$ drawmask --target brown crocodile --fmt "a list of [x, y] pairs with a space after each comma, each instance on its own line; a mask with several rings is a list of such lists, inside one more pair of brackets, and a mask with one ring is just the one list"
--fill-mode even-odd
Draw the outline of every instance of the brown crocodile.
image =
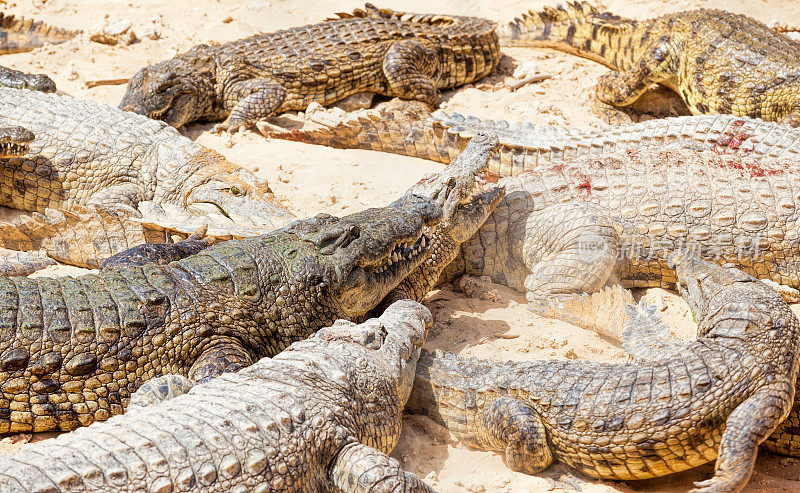
[[[297, 492], [326, 491], [392, 493], [421, 493], [434, 491], [415, 475], [404, 471], [396, 460], [387, 456], [400, 439], [403, 406], [410, 392], [419, 351], [432, 320], [429, 310], [415, 302], [397, 302], [379, 317], [358, 325], [340, 320], [306, 340], [295, 343], [274, 358], [262, 360], [247, 368], [195, 386], [186, 394], [158, 405], [151, 405], [57, 438], [26, 446], [18, 453], [4, 457], [0, 474], [0, 492], [99, 491]], [[191, 383], [181, 378], [166, 382], [186, 388]]]
[[496, 140], [486, 136], [465, 150], [465, 159], [440, 174], [424, 180], [387, 207], [363, 211], [339, 219], [328, 214], [294, 222], [270, 234], [219, 243], [185, 259], [165, 265], [134, 265], [76, 278], [0, 278], [0, 326], [0, 432], [59, 429], [67, 430], [121, 413], [131, 393], [145, 381], [166, 373], [178, 373], [198, 382], [248, 365], [258, 358], [271, 355], [338, 318], [358, 319], [365, 316], [424, 262], [426, 272], [444, 269], [443, 247], [457, 251], [458, 244], [442, 244], [457, 237], [469, 238], [503, 197], [502, 189], [476, 190], [476, 176], [485, 169]]
[[[101, 104], [71, 97], [24, 90], [0, 88], [0, 126], [22, 126], [35, 135], [25, 156], [4, 158], [0, 178], [0, 205], [34, 213], [18, 221], [1, 225], [0, 246], [30, 250], [45, 249], [60, 261], [86, 267], [97, 267], [108, 256], [147, 240], [163, 240], [175, 223], [185, 223], [184, 235], [208, 222], [208, 235], [221, 239], [265, 233], [288, 223], [294, 216], [276, 201], [267, 183], [219, 154], [194, 142], [163, 123]], [[164, 222], [164, 227], [149, 225]]]
[[554, 48], [602, 63], [614, 70], [601, 78], [597, 86], [597, 96], [600, 101], [616, 106], [628, 106], [640, 97], [651, 84], [659, 83], [677, 92], [693, 114], [719, 113], [746, 116], [796, 125], [800, 123], [800, 43], [752, 18], [720, 10], [700, 9], [669, 14], [653, 19], [640, 21], [621, 18], [608, 12], [600, 12], [588, 3], [575, 1], [556, 8], [546, 8], [540, 12], [531, 11], [512, 22], [501, 36], [501, 44], [509, 46], [532, 46]]
[[788, 305], [769, 286], [734, 268], [722, 267], [693, 255], [675, 255], [671, 258], [679, 280], [679, 291], [692, 307], [701, 337], [677, 354], [635, 364], [613, 364], [583, 361], [496, 362], [465, 359], [451, 355], [424, 353], [419, 360], [415, 385], [406, 409], [426, 414], [447, 426], [452, 433], [475, 447], [503, 452], [510, 468], [533, 474], [558, 460], [593, 477], [620, 480], [643, 479], [666, 475], [716, 460], [713, 478], [695, 484], [697, 492], [736, 492], [747, 484], [754, 465], [758, 447], [786, 417], [794, 401], [800, 354], [800, 324]]
[[315, 24], [255, 36], [216, 46], [200, 45], [172, 59], [143, 68], [132, 77], [120, 108], [163, 120], [177, 127], [196, 120], [226, 120], [214, 129], [233, 131], [251, 125], [256, 121], [288, 110], [305, 110], [310, 102], [330, 104], [357, 92], [369, 92], [417, 100], [434, 106], [439, 100], [439, 90], [469, 83], [488, 75], [497, 64], [500, 56], [494, 22], [477, 18], [400, 12], [367, 5], [364, 10], [338, 14], [339, 18]]

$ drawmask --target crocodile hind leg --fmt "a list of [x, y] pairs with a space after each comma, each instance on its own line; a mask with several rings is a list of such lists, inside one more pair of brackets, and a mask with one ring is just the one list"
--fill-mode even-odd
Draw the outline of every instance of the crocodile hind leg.
[[544, 425], [535, 410], [525, 403], [516, 399], [503, 397], [495, 400], [491, 405], [487, 406], [482, 418], [483, 424], [488, 432], [488, 438], [491, 443], [490, 448], [504, 451], [508, 468], [529, 474], [534, 474], [548, 467], [553, 461], [553, 454], [546, 440], [546, 431]]
[[793, 403], [795, 386], [793, 382], [779, 381], [763, 388], [751, 396], [737, 407], [728, 417], [716, 460], [714, 476], [708, 480], [695, 483], [696, 488], [692, 491], [698, 493], [717, 493], [741, 490], [747, 483], [752, 473], [759, 444], [771, 435], [785, 417]]
[[[619, 238], [611, 220], [584, 204], [566, 203], [551, 206], [530, 215], [525, 226], [525, 238], [522, 248], [522, 257], [531, 272], [524, 281], [530, 308], [540, 315], [561, 319], [574, 324], [603, 332], [617, 333], [620, 329], [596, 327], [597, 311], [603, 304], [597, 295], [588, 295], [601, 291], [617, 270]], [[613, 298], [618, 298], [614, 303], [623, 307], [632, 303], [632, 297], [627, 290], [602, 290], [601, 295], [609, 295]]]
[[403, 40], [394, 43], [385, 56], [383, 63], [383, 71], [393, 95], [405, 99], [411, 99], [420, 101], [434, 107], [439, 99], [439, 93], [433, 76], [438, 70], [438, 58], [435, 47], [431, 43], [415, 40]]
[[669, 70], [670, 58], [669, 39], [663, 38], [652, 47], [639, 61], [634, 67], [628, 70], [610, 72], [602, 76], [598, 82], [596, 89], [597, 96], [600, 101], [615, 106], [627, 106], [633, 104], [647, 89], [651, 85], [673, 77]]
[[356, 438], [352, 438], [336, 455], [330, 468], [330, 481], [341, 491], [347, 493], [372, 493], [431, 492], [435, 491], [427, 485], [418, 477], [412, 473], [404, 471], [396, 459], [391, 458], [379, 450], [357, 442]]

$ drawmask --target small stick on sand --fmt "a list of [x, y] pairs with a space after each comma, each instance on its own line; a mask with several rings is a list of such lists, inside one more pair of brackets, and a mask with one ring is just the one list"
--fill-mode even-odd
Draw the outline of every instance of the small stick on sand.
[[513, 92], [525, 85], [529, 84], [543, 81], [553, 77], [549, 74], [538, 74], [533, 74], [526, 77], [506, 84], [507, 87]]
[[109, 79], [103, 80], [85, 81], [85, 88], [90, 88], [98, 86], [113, 85], [120, 85], [125, 84], [129, 82], [129, 78], [121, 78], [117, 79]]

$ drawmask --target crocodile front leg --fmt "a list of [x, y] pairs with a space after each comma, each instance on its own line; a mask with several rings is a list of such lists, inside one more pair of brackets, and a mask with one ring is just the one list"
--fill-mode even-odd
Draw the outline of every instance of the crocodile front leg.
[[[613, 324], [615, 320], [598, 320], [595, 312], [587, 308], [601, 303], [586, 294], [600, 291], [618, 269], [619, 238], [611, 219], [600, 214], [587, 205], [579, 203], [566, 203], [551, 206], [529, 215], [525, 227], [525, 238], [521, 248], [521, 256], [530, 273], [524, 281], [530, 309], [540, 315], [559, 319], [603, 333], [618, 333], [620, 329], [612, 326], [606, 327], [601, 324]], [[621, 299], [617, 304], [628, 305], [633, 299], [627, 291], [612, 291], [605, 292]]]
[[331, 482], [344, 493], [393, 493], [431, 492], [435, 491], [424, 483], [419, 477], [402, 469], [398, 461], [388, 456], [379, 450], [357, 442], [354, 437], [339, 452], [333, 461], [329, 474]]
[[219, 133], [227, 131], [233, 133], [252, 125], [258, 120], [273, 116], [287, 98], [287, 90], [275, 80], [262, 77], [256, 73], [245, 59], [232, 61], [228, 60], [218, 65], [228, 74], [234, 74], [235, 79], [222, 81], [221, 95], [223, 107], [230, 112], [225, 121], [214, 126], [212, 132]]

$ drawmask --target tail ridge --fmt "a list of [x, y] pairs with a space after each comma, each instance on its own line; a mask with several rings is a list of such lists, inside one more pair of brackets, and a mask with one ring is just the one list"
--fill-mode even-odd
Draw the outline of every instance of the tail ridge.
[[613, 55], [622, 44], [620, 40], [625, 31], [631, 31], [638, 26], [636, 21], [598, 10], [587, 1], [573, 1], [553, 7], [545, 7], [539, 11], [531, 10], [514, 19], [499, 33], [500, 45], [505, 46], [525, 46], [548, 47], [591, 59], [613, 68], [618, 68]]

